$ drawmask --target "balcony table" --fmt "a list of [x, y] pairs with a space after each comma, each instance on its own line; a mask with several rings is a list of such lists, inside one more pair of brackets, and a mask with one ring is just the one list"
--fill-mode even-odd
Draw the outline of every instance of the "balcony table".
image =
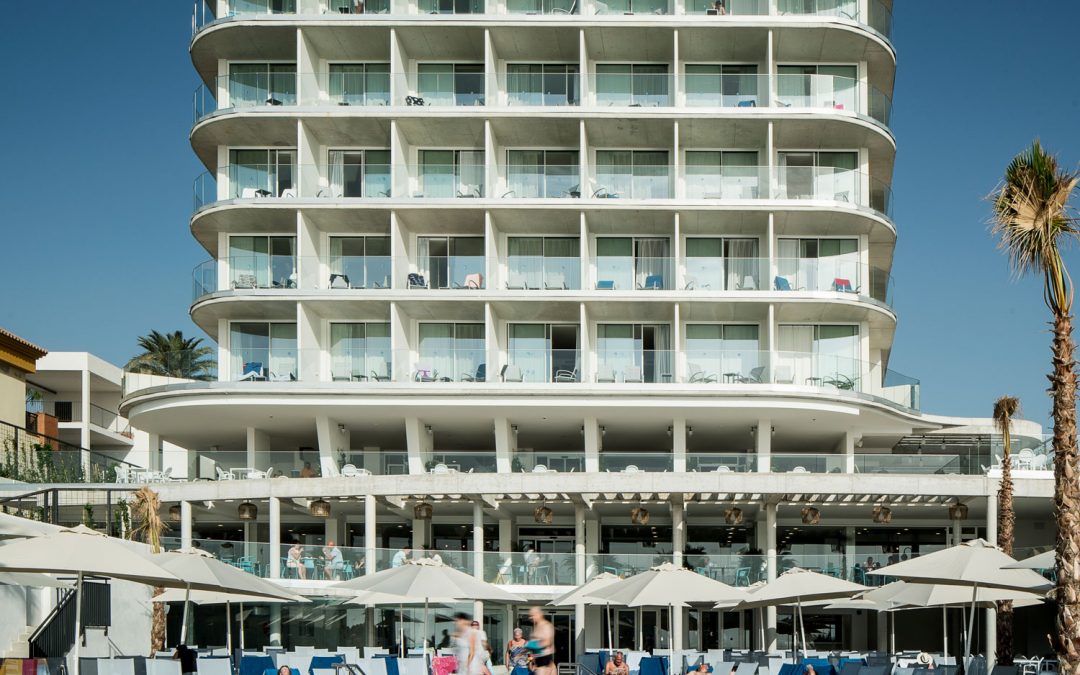
[[235, 467], [228, 470], [233, 475], [234, 479], [241, 480], [249, 478], [250, 474], [256, 471], [256, 469], [252, 467]]

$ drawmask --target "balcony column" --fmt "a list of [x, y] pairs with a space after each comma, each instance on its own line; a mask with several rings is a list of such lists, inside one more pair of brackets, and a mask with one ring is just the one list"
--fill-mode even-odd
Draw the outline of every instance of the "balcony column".
[[765, 199], [771, 200], [775, 198], [778, 193], [776, 186], [778, 185], [777, 179], [775, 138], [774, 135], [774, 125], [770, 121], [767, 126], [766, 147], [766, 160], [767, 174], [765, 190], [759, 191], [759, 196]]
[[473, 576], [478, 579], [483, 579], [484, 575], [484, 539], [483, 516], [483, 504], [480, 500], [473, 503], [473, 525], [472, 560]]
[[417, 418], [407, 418], [405, 424], [407, 447], [408, 473], [414, 475], [426, 473], [425, 462], [430, 456], [431, 439], [434, 432], [429, 435], [422, 421]]
[[351, 450], [351, 438], [348, 430], [334, 419], [323, 416], [317, 416], [316, 421], [320, 468], [320, 475], [324, 477], [336, 476], [340, 475], [339, 460], [345, 459], [346, 454]]
[[671, 433], [673, 458], [673, 471], [677, 473], [682, 473], [687, 471], [687, 426], [685, 418], [677, 418], [673, 420]]
[[513, 456], [517, 449], [516, 444], [516, 436], [508, 419], [504, 417], [494, 418], [494, 436], [496, 460], [496, 472], [501, 473], [511, 473]]
[[753, 431], [757, 464], [757, 471], [761, 473], [769, 473], [772, 471], [771, 464], [771, 452], [772, 430], [771, 419], [767, 418], [761, 418], [757, 420], [756, 428]]
[[[769, 382], [773, 382], [773, 374], [777, 350], [777, 339], [776, 312], [775, 305], [771, 303], [768, 305], [767, 320], [767, 354], [768, 360], [766, 372], [768, 374]], [[768, 279], [765, 288], [773, 288], [773, 279]]]
[[246, 467], [265, 470], [267, 467], [266, 459], [271, 448], [269, 435], [264, 431], [249, 426], [246, 431]]
[[180, 501], [181, 513], [181, 548], [187, 549], [192, 546], [192, 507], [190, 501]]
[[842, 447], [844, 454], [844, 473], [852, 474], [856, 472], [856, 445], [861, 439], [862, 436], [851, 430], [846, 430], [842, 442]]
[[284, 556], [281, 544], [281, 517], [280, 498], [271, 496], [268, 501], [269, 537], [269, 577], [273, 579], [280, 578], [281, 572], [281, 560]]
[[281, 637], [281, 604], [271, 604], [269, 607], [269, 628], [268, 643], [272, 646], [280, 646], [282, 642]]
[[[765, 536], [766, 570], [767, 582], [775, 581], [777, 577], [777, 506], [775, 502], [769, 501], [764, 505], [765, 517]], [[765, 651], [775, 651], [777, 642], [777, 612], [775, 607], [770, 607], [765, 609], [766, 646]]]
[[598, 473], [600, 470], [600, 461], [599, 457], [601, 449], [601, 437], [598, 420], [590, 417], [585, 419], [583, 424], [584, 434], [585, 464], [585, 472]]
[[671, 510], [672, 530], [673, 564], [678, 567], [683, 566], [683, 558], [686, 538], [685, 525], [685, 508], [683, 504], [676, 501], [674, 496], [672, 496]]
[[[778, 268], [777, 253], [778, 245], [775, 232], [775, 214], [770, 212], [768, 216], [766, 239], [766, 254], [765, 277], [758, 286], [763, 289], [771, 289], [778, 274]], [[770, 340], [771, 338], [771, 325], [770, 327]]]
[[377, 554], [376, 543], [377, 535], [376, 531], [377, 517], [377, 507], [375, 495], [365, 494], [364, 519], [364, 533], [365, 559], [364, 574], [369, 575], [374, 574], [377, 569]]
[[[996, 663], [997, 628], [996, 623], [996, 608], [987, 608], [985, 612], [985, 643], [983, 648], [987, 663], [987, 672], [991, 671]], [[986, 538], [991, 544], [996, 544], [998, 536], [998, 502], [997, 493], [1000, 481], [993, 483], [994, 488], [987, 497]]]
[[[586, 547], [585, 543], [586, 535], [585, 519], [586, 515], [586, 509], [584, 504], [580, 502], [575, 502], [574, 507], [575, 537], [575, 584], [580, 585], [586, 582]], [[575, 614], [574, 626], [576, 655], [580, 656], [585, 653], [585, 646], [586, 640], [585, 629], [587, 621], [586, 608], [583, 603], [577, 603], [574, 608]]]

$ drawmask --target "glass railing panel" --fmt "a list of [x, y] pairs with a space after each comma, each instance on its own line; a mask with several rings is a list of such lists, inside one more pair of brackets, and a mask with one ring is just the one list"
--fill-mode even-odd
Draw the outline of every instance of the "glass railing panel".
[[665, 165], [652, 166], [648, 165], [633, 166], [623, 165], [597, 165], [594, 170], [594, 181], [591, 197], [596, 198], [657, 199], [669, 199], [673, 196], [672, 169]]
[[330, 362], [330, 377], [332, 381], [371, 382], [385, 382], [390, 381], [393, 370], [394, 357], [393, 350], [388, 347], [371, 347], [364, 349], [332, 349], [329, 354]]
[[227, 93], [227, 103], [223, 102], [221, 107], [240, 108], [260, 106], [297, 106], [297, 74], [282, 72], [259, 72], [257, 73], [233, 73], [217, 78], [217, 91]]
[[505, 286], [507, 290], [579, 290], [581, 286], [581, 258], [574, 257], [517, 256], [506, 257], [507, 279]]
[[424, 383], [457, 382], [486, 382], [490, 376], [487, 371], [487, 351], [482, 347], [471, 348], [467, 347], [446, 348], [422, 348], [419, 354], [405, 360], [399, 359], [406, 368], [404, 372], [399, 372], [399, 381], [408, 381]]
[[602, 341], [596, 352], [597, 370], [595, 378], [596, 383], [638, 384], [657, 383], [673, 383], [674, 379], [676, 352], [672, 350], [618, 349], [608, 349]]
[[599, 457], [600, 471], [632, 473], [639, 472], [658, 472], [673, 471], [673, 455], [669, 453], [627, 452], [615, 452], [601, 451]]
[[[765, 98], [769, 89], [767, 75], [751, 74], [685, 73], [683, 77], [685, 92], [685, 105], [691, 107], [751, 108], [765, 105]], [[688, 4], [712, 7], [716, 2], [706, 0], [688, 0]]]
[[750, 554], [725, 554], [715, 555], [692, 553], [684, 553], [684, 563], [698, 573], [731, 586], [746, 588], [756, 583], [767, 579], [767, 561], [765, 556]]
[[859, 82], [852, 78], [831, 75], [809, 74], [778, 74], [776, 78], [777, 94], [773, 104], [779, 107], [814, 108], [824, 108], [838, 110], [859, 111]]
[[589, 577], [606, 572], [625, 578], [648, 570], [652, 567], [673, 562], [673, 557], [671, 553], [601, 553], [587, 555], [586, 566], [586, 572]]
[[888, 305], [892, 306], [892, 279], [884, 270], [859, 263], [856, 256], [833, 256], [795, 259], [781, 258], [776, 261], [776, 275], [772, 281], [773, 289], [779, 291], [824, 291], [858, 295], [871, 298]]
[[251, 15], [280, 14], [295, 14], [297, 10], [297, 0], [227, 0], [226, 17], [243, 17]]
[[423, 164], [408, 167], [413, 184], [411, 195], [414, 198], [479, 198], [484, 196], [485, 167], [481, 165], [452, 165]]
[[676, 288], [671, 257], [662, 257], [600, 256], [594, 259], [596, 270], [596, 289], [603, 290], [671, 290]]
[[[575, 106], [580, 104], [580, 76], [577, 72], [555, 73], [523, 73], [509, 72], [499, 77], [501, 89], [506, 92], [507, 106], [529, 106], [546, 107]], [[574, 13], [578, 12], [575, 0], [523, 0], [520, 4], [527, 6], [574, 5]], [[552, 11], [543, 12], [558, 14], [564, 13], [556, 6]], [[516, 12], [511, 9], [509, 13], [540, 13], [538, 12]], [[517, 1], [511, 0], [511, 7]]]
[[855, 454], [855, 471], [861, 473], [931, 474], [964, 475], [972, 470], [965, 458], [958, 454]]
[[485, 4], [484, 0], [419, 0], [418, 6], [420, 14], [485, 14]]
[[869, 387], [869, 373], [865, 371], [861, 362], [853, 358], [829, 354], [802, 352], [778, 351], [773, 355], [771, 371], [772, 381], [777, 384], [789, 384], [816, 387], [838, 391], [862, 392]]
[[299, 379], [299, 350], [294, 347], [277, 347], [273, 348], [241, 348], [233, 350], [230, 356], [229, 369], [230, 379], [236, 381], [267, 382], [293, 382]]
[[808, 199], [827, 200], [863, 205], [861, 175], [857, 171], [827, 167], [787, 167], [778, 168], [778, 199]]
[[694, 340], [689, 340], [685, 351], [686, 370], [681, 381], [692, 384], [761, 384], [769, 382], [769, 355], [768, 351], [748, 350], [727, 350], [693, 346]]
[[[575, 553], [569, 553], [531, 552], [483, 552], [483, 579], [489, 583], [504, 585], [549, 585], [570, 586], [577, 585], [576, 574]], [[473, 552], [466, 552], [470, 557]]]
[[868, 25], [886, 37], [891, 39], [892, 33], [892, 10], [881, 0], [869, 0], [869, 10]]
[[596, 105], [601, 106], [626, 107], [667, 107], [673, 105], [671, 93], [673, 89], [673, 76], [669, 73], [613, 73], [597, 72], [590, 75]]
[[425, 464], [427, 471], [432, 474], [451, 473], [496, 473], [497, 467], [495, 451], [460, 451], [444, 452], [436, 449], [431, 453], [431, 457]]
[[576, 198], [581, 196], [579, 166], [537, 167], [533, 165], [507, 165], [506, 170], [507, 191], [500, 196], [506, 198]]
[[376, 256], [331, 256], [329, 262], [329, 276], [327, 280], [320, 280], [320, 283], [326, 282], [324, 287], [332, 289], [352, 289], [385, 290], [391, 288], [392, 268], [392, 258], [388, 256]]
[[766, 290], [767, 286], [762, 283], [768, 274], [769, 260], [760, 258], [743, 258], [694, 256], [686, 258], [684, 280], [684, 290], [697, 291], [729, 291]]
[[625, 15], [638, 14], [667, 15], [672, 13], [672, 8], [667, 0], [594, 0], [595, 14], [621, 14]]
[[719, 199], [740, 200], [759, 199], [767, 196], [768, 167], [764, 167], [688, 164], [684, 169], [684, 178], [687, 199]]
[[391, 7], [390, 0], [328, 0], [323, 13], [346, 14], [389, 14]]
[[580, 14], [580, 0], [507, 0], [506, 8], [509, 14], [540, 14], [573, 15]]
[[216, 178], [211, 172], [205, 172], [197, 176], [193, 184], [193, 190], [194, 210], [198, 210], [218, 200], [218, 191]]
[[304, 166], [300, 169], [305, 174], [313, 169], [320, 178], [320, 186], [314, 196], [320, 198], [389, 198], [392, 194], [392, 167], [387, 164], [365, 163], [367, 164], [333, 164], [320, 167]]
[[859, 16], [858, 0], [777, 0], [777, 11], [781, 15], [831, 16], [851, 20], [858, 20]]
[[399, 91], [414, 92], [404, 98], [399, 104], [419, 106], [453, 107], [464, 106], [482, 106], [486, 104], [485, 89], [486, 74], [482, 72], [470, 73], [435, 72], [421, 72], [416, 75], [414, 87], [411, 78], [403, 74], [397, 75]]
[[531, 348], [513, 348], [507, 351], [508, 363], [499, 377], [504, 382], [547, 383], [572, 383], [582, 381], [580, 351], [576, 349], [553, 349], [545, 347]]
[[767, 0], [685, 0], [685, 13], [690, 14], [703, 14], [711, 16], [761, 16], [769, 13]]
[[516, 452], [511, 462], [511, 469], [513, 473], [530, 472], [542, 473], [551, 471], [558, 472], [581, 472], [585, 470], [585, 461], [584, 452], [556, 452], [535, 451], [531, 452]]
[[296, 167], [292, 165], [234, 165], [227, 166], [230, 186], [229, 199], [284, 198], [296, 196]]
[[390, 102], [390, 73], [333, 71], [319, 74], [320, 86], [327, 96], [331, 104], [343, 106], [388, 106]]
[[733, 454], [709, 453], [687, 453], [686, 460], [687, 471], [728, 473], [733, 472], [740, 473], [753, 472], [756, 467], [756, 455], [743, 453]]
[[797, 454], [775, 454], [771, 454], [771, 471], [775, 473], [813, 473], [817, 474], [830, 473], [845, 473], [845, 455], [807, 454], [801, 453]]
[[890, 126], [892, 103], [891, 98], [875, 87], [870, 87], [869, 91], [868, 110], [868, 115], [885, 126]]
[[419, 277], [409, 282], [409, 288], [478, 290], [486, 288], [486, 262], [484, 256], [421, 256], [418, 260]]

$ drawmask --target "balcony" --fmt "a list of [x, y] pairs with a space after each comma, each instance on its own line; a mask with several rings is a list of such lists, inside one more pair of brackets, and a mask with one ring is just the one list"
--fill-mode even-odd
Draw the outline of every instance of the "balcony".
[[581, 354], [579, 349], [562, 349], [546, 347], [526, 348], [515, 347], [507, 350], [507, 365], [500, 374], [501, 380], [506, 383], [577, 383], [582, 381], [580, 358]]
[[579, 198], [581, 195], [579, 166], [575, 165], [560, 165], [544, 166], [511, 164], [506, 167], [506, 191], [500, 197], [505, 198], [542, 199], [560, 198]]
[[484, 181], [485, 167], [481, 164], [453, 164], [423, 163], [418, 165], [409, 165], [407, 169], [410, 184], [414, 187], [410, 197], [417, 199], [481, 198], [486, 196]]
[[630, 199], [645, 200], [668, 199], [674, 197], [673, 184], [673, 168], [666, 165], [639, 165], [635, 166], [600, 164], [594, 167], [590, 197], [602, 199]]
[[486, 365], [487, 353], [484, 347], [454, 346], [421, 346], [418, 353], [411, 352], [401, 355], [399, 362], [405, 367], [398, 370], [397, 381], [422, 383], [485, 382], [489, 379]]
[[204, 84], [200, 85], [194, 93], [194, 121], [197, 122], [208, 115], [220, 110], [233, 110], [258, 107], [298, 106], [297, 87], [297, 74], [293, 72], [276, 72], [266, 71], [254, 73], [234, 73], [227, 76], [216, 77], [213, 89]]
[[563, 257], [510, 255], [500, 261], [507, 268], [505, 288], [509, 290], [581, 290], [581, 257]]
[[773, 105], [783, 108], [801, 108], [843, 110], [863, 113], [888, 127], [891, 110], [891, 100], [881, 91], [871, 86], [866, 93], [867, 105], [862, 105], [864, 86], [857, 80], [847, 77], [819, 74], [777, 74], [776, 79], [776, 97]]
[[440, 107], [481, 106], [486, 105], [485, 84], [485, 76], [482, 65], [474, 66], [467, 66], [440, 65], [438, 70], [418, 72], [414, 77], [403, 74], [395, 75], [398, 92], [410, 91], [411, 95], [401, 94], [397, 105]]
[[406, 285], [407, 289], [441, 290], [481, 290], [486, 288], [485, 271], [485, 257], [481, 255], [421, 255], [418, 259], [417, 268], [420, 272], [407, 274]]
[[635, 349], [616, 349], [608, 348], [601, 344], [596, 353], [597, 371], [595, 381], [600, 384], [657, 384], [674, 382], [675, 365], [677, 356], [674, 350]]
[[734, 454], [688, 452], [686, 456], [686, 467], [688, 472], [744, 473], [755, 472], [757, 464], [757, 455], [748, 453]]
[[[684, 74], [684, 104], [689, 107], [751, 108], [765, 106], [769, 89], [769, 79], [768, 75], [752, 74], [728, 74], [723, 72], [719, 66], [715, 67], [715, 72], [695, 72], [705, 66], [687, 66], [688, 72]], [[696, 68], [694, 73], [689, 71], [690, 67]]]
[[610, 472], [635, 473], [644, 472], [673, 472], [673, 461], [674, 455], [670, 453], [644, 452], [610, 452], [602, 450], [599, 454], [599, 467], [601, 471]]
[[600, 256], [592, 259], [596, 272], [596, 290], [675, 290], [675, 280], [673, 272], [673, 259], [668, 257], [622, 256]]
[[[505, 92], [505, 105], [513, 107], [559, 107], [580, 105], [580, 75], [576, 70], [577, 66], [566, 66], [542, 65], [533, 67], [519, 66], [523, 70], [503, 73], [498, 77], [500, 90]], [[525, 4], [566, 4], [564, 0], [525, 0]], [[543, 13], [561, 13], [557, 10]]]
[[651, 73], [629, 72], [599, 72], [589, 73], [590, 90], [594, 93], [594, 104], [601, 107], [634, 107], [651, 108], [672, 106], [674, 101], [672, 96], [674, 77], [669, 72]]

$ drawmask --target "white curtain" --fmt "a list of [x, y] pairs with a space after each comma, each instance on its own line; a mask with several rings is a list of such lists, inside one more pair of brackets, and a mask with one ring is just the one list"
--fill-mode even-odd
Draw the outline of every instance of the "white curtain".
[[802, 383], [809, 377], [817, 376], [814, 366], [815, 327], [810, 325], [783, 325], [778, 328], [777, 341], [779, 352], [773, 365], [773, 373], [775, 378], [778, 374], [793, 377], [795, 383]]

